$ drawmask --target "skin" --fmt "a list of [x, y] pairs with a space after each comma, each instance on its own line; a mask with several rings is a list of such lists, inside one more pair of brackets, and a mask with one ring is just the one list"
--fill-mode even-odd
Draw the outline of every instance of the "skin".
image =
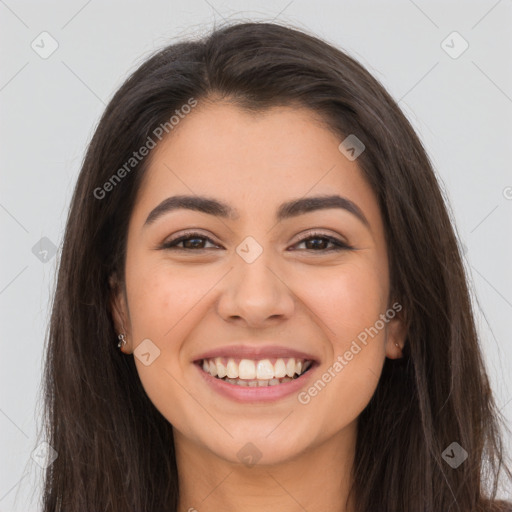
[[[112, 294], [112, 310], [117, 331], [125, 333], [128, 344], [122, 350], [129, 355], [147, 337], [161, 352], [148, 367], [135, 357], [138, 374], [149, 398], [174, 428], [180, 483], [179, 511], [300, 511], [353, 511], [352, 499], [346, 504], [355, 449], [357, 419], [375, 391], [385, 358], [399, 358], [405, 338], [403, 317], [397, 314], [307, 405], [299, 403], [296, 394], [268, 404], [239, 403], [218, 394], [199, 377], [193, 359], [211, 348], [244, 342], [283, 345], [314, 354], [319, 361], [315, 379], [319, 378], [365, 329], [370, 327], [391, 307], [388, 263], [383, 224], [377, 202], [356, 161], [349, 161], [338, 149], [341, 140], [324, 126], [313, 112], [302, 108], [280, 107], [250, 115], [229, 102], [200, 103], [151, 154], [151, 163], [140, 188], [129, 225], [124, 291]], [[203, 195], [226, 202], [241, 213], [237, 221], [186, 209], [171, 211], [144, 228], [144, 223], [151, 210], [167, 197], [180, 194]], [[353, 213], [337, 208], [318, 210], [276, 223], [273, 216], [281, 203], [306, 196], [340, 194], [357, 204], [369, 222], [369, 229]], [[159, 249], [159, 245], [191, 228], [214, 241], [200, 239], [195, 243], [206, 250]], [[319, 249], [299, 240], [312, 228], [349, 244], [354, 250], [326, 251], [332, 244], [315, 236]], [[246, 236], [252, 236], [264, 251], [251, 265], [235, 252]], [[236, 453], [249, 441], [261, 452], [261, 459], [251, 468], [240, 461]]]

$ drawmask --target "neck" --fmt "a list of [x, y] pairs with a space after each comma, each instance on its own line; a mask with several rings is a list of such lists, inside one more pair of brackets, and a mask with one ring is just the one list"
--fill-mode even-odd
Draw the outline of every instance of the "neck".
[[353, 512], [353, 499], [348, 500], [355, 449], [356, 431], [356, 421], [341, 432], [319, 445], [309, 449], [289, 460], [276, 464], [263, 466], [258, 464], [251, 467], [226, 461], [204, 448], [200, 448], [175, 431], [176, 458], [179, 477], [179, 501], [178, 512], [240, 512], [259, 512], [273, 510], [288, 512], [303, 510], [310, 512]]

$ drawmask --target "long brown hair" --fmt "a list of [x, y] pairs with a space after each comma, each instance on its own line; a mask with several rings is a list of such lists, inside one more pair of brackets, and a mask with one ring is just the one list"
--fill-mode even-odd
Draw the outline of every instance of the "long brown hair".
[[[443, 194], [422, 144], [395, 101], [359, 63], [338, 49], [302, 31], [270, 23], [237, 23], [219, 28], [202, 39], [169, 45], [147, 60], [126, 80], [107, 106], [87, 150], [69, 210], [47, 343], [44, 378], [45, 439], [59, 455], [44, 473], [44, 512], [135, 511], [151, 512], [176, 510], [179, 488], [171, 425], [150, 402], [139, 380], [133, 357], [120, 354], [109, 307], [111, 294], [109, 278], [116, 277], [119, 286], [123, 286], [127, 226], [141, 178], [148, 167], [149, 157], [109, 187], [104, 186], [171, 115], [194, 97], [198, 102], [219, 96], [253, 112], [279, 105], [302, 105], [320, 114], [328, 127], [342, 139], [353, 133], [367, 146], [357, 162], [376, 194], [384, 223], [389, 257], [391, 296], [403, 305], [408, 330], [403, 360], [386, 360], [376, 392], [359, 418], [353, 488], [358, 512], [428, 512], [500, 510], [496, 497], [501, 474], [512, 480], [512, 474], [505, 463], [500, 428], [502, 419], [495, 404], [482, 359], [461, 253]], [[467, 460], [455, 469], [448, 465], [442, 453], [455, 441], [469, 454]]]

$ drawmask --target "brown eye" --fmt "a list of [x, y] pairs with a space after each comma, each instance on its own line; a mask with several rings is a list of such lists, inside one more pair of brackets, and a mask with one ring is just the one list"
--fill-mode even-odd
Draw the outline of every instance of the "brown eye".
[[[209, 248], [204, 246], [204, 244], [209, 242], [216, 245], [211, 239], [201, 234], [197, 233], [189, 233], [178, 238], [167, 242], [162, 245], [162, 249], [192, 250], [204, 250]], [[183, 244], [183, 246], [179, 248], [179, 244]]]
[[[352, 249], [352, 247], [341, 241], [336, 238], [319, 233], [310, 233], [308, 237], [304, 238], [295, 245], [306, 244], [306, 249], [304, 250], [315, 252], [326, 252], [346, 250]], [[329, 248], [326, 248], [331, 244], [333, 245]]]

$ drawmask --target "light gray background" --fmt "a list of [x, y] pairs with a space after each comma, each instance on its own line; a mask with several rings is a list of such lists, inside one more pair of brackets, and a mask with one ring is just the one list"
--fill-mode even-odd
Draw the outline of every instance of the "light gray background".
[[[43, 264], [31, 250], [44, 236], [60, 247], [66, 213], [84, 151], [106, 103], [125, 78], [152, 51], [183, 36], [205, 34], [215, 23], [227, 19], [278, 20], [307, 30], [348, 51], [374, 74], [397, 100], [419, 134], [433, 162], [451, 206], [461, 241], [465, 247], [482, 344], [499, 407], [510, 421], [512, 417], [512, 347], [510, 337], [510, 319], [512, 315], [512, 179], [511, 163], [512, 107], [512, 0], [432, 2], [424, 0], [376, 1], [318, 1], [296, 0], [227, 2], [222, 0], [160, 1], [121, 1], [79, 0], [52, 2], [0, 0], [1, 67], [0, 76], [1, 133], [0, 138], [1, 158], [0, 221], [2, 233], [2, 262], [0, 268], [1, 342], [0, 369], [0, 512], [39, 510], [37, 503], [41, 470], [31, 459], [38, 430], [43, 343], [49, 316], [49, 302], [54, 284], [57, 257]], [[49, 32], [60, 46], [48, 59], [41, 58], [30, 46], [43, 30]], [[455, 60], [445, 52], [440, 43], [455, 30], [469, 43], [469, 48]], [[506, 437], [507, 449], [512, 450], [510, 437]], [[461, 45], [447, 41], [456, 51]]]

